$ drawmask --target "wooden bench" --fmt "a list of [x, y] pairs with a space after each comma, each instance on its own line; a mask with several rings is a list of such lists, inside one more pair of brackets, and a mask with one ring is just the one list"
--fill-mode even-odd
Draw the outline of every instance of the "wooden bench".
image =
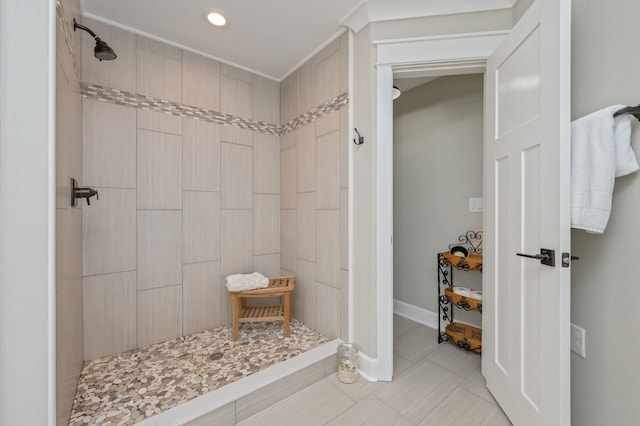
[[[294, 284], [295, 276], [282, 276], [278, 277], [269, 278], [269, 286], [263, 289], [259, 289], [235, 292], [229, 291], [231, 299], [233, 318], [233, 323], [232, 340], [237, 340], [239, 324], [250, 322], [283, 321], [285, 334], [288, 338], [290, 334], [291, 306], [291, 294], [294, 289]], [[282, 297], [280, 304], [269, 306], [247, 306], [246, 299], [261, 298], [268, 298], [270, 297]]]

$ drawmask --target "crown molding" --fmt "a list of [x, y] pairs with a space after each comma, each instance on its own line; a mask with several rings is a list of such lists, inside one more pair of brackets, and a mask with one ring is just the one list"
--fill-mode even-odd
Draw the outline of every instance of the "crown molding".
[[369, 23], [416, 18], [478, 12], [505, 9], [511, 9], [518, 0], [485, 0], [481, 2], [474, 0], [458, 0], [454, 2], [438, 0], [396, 0], [392, 2], [385, 0], [363, 0], [356, 8], [341, 20], [340, 24], [357, 33]]

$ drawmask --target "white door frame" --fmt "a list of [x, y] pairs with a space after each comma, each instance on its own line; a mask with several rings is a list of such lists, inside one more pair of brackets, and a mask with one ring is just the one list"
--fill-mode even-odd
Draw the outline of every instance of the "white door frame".
[[376, 181], [376, 211], [377, 217], [376, 240], [376, 257], [377, 343], [377, 380], [391, 381], [393, 373], [393, 177], [393, 119], [392, 88], [394, 75], [407, 77], [420, 76], [438, 76], [484, 72], [486, 60], [494, 51], [509, 31], [491, 31], [485, 32], [373, 42], [377, 52], [376, 75], [377, 94], [376, 101], [377, 120], [376, 129], [377, 138], [375, 171]]

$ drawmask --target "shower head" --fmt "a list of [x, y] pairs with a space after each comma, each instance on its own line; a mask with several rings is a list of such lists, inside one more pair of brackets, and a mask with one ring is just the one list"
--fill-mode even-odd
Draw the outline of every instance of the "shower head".
[[95, 39], [96, 43], [94, 50], [94, 56], [101, 61], [104, 60], [113, 60], [117, 58], [117, 56], [113, 49], [105, 42], [98, 37], [92, 30], [82, 25], [77, 23], [74, 18], [74, 31], [79, 28], [87, 32]]

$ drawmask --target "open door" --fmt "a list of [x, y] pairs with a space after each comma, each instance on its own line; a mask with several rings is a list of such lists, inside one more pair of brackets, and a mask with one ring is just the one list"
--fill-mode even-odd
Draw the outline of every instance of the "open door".
[[[489, 389], [512, 422], [517, 425], [570, 425], [570, 274], [568, 266], [563, 266], [562, 254], [570, 250], [569, 190], [570, 162], [570, 3], [564, 0], [536, 0], [487, 62], [485, 101], [485, 214], [484, 288], [485, 298], [482, 367]], [[538, 258], [519, 257], [518, 253]]]

